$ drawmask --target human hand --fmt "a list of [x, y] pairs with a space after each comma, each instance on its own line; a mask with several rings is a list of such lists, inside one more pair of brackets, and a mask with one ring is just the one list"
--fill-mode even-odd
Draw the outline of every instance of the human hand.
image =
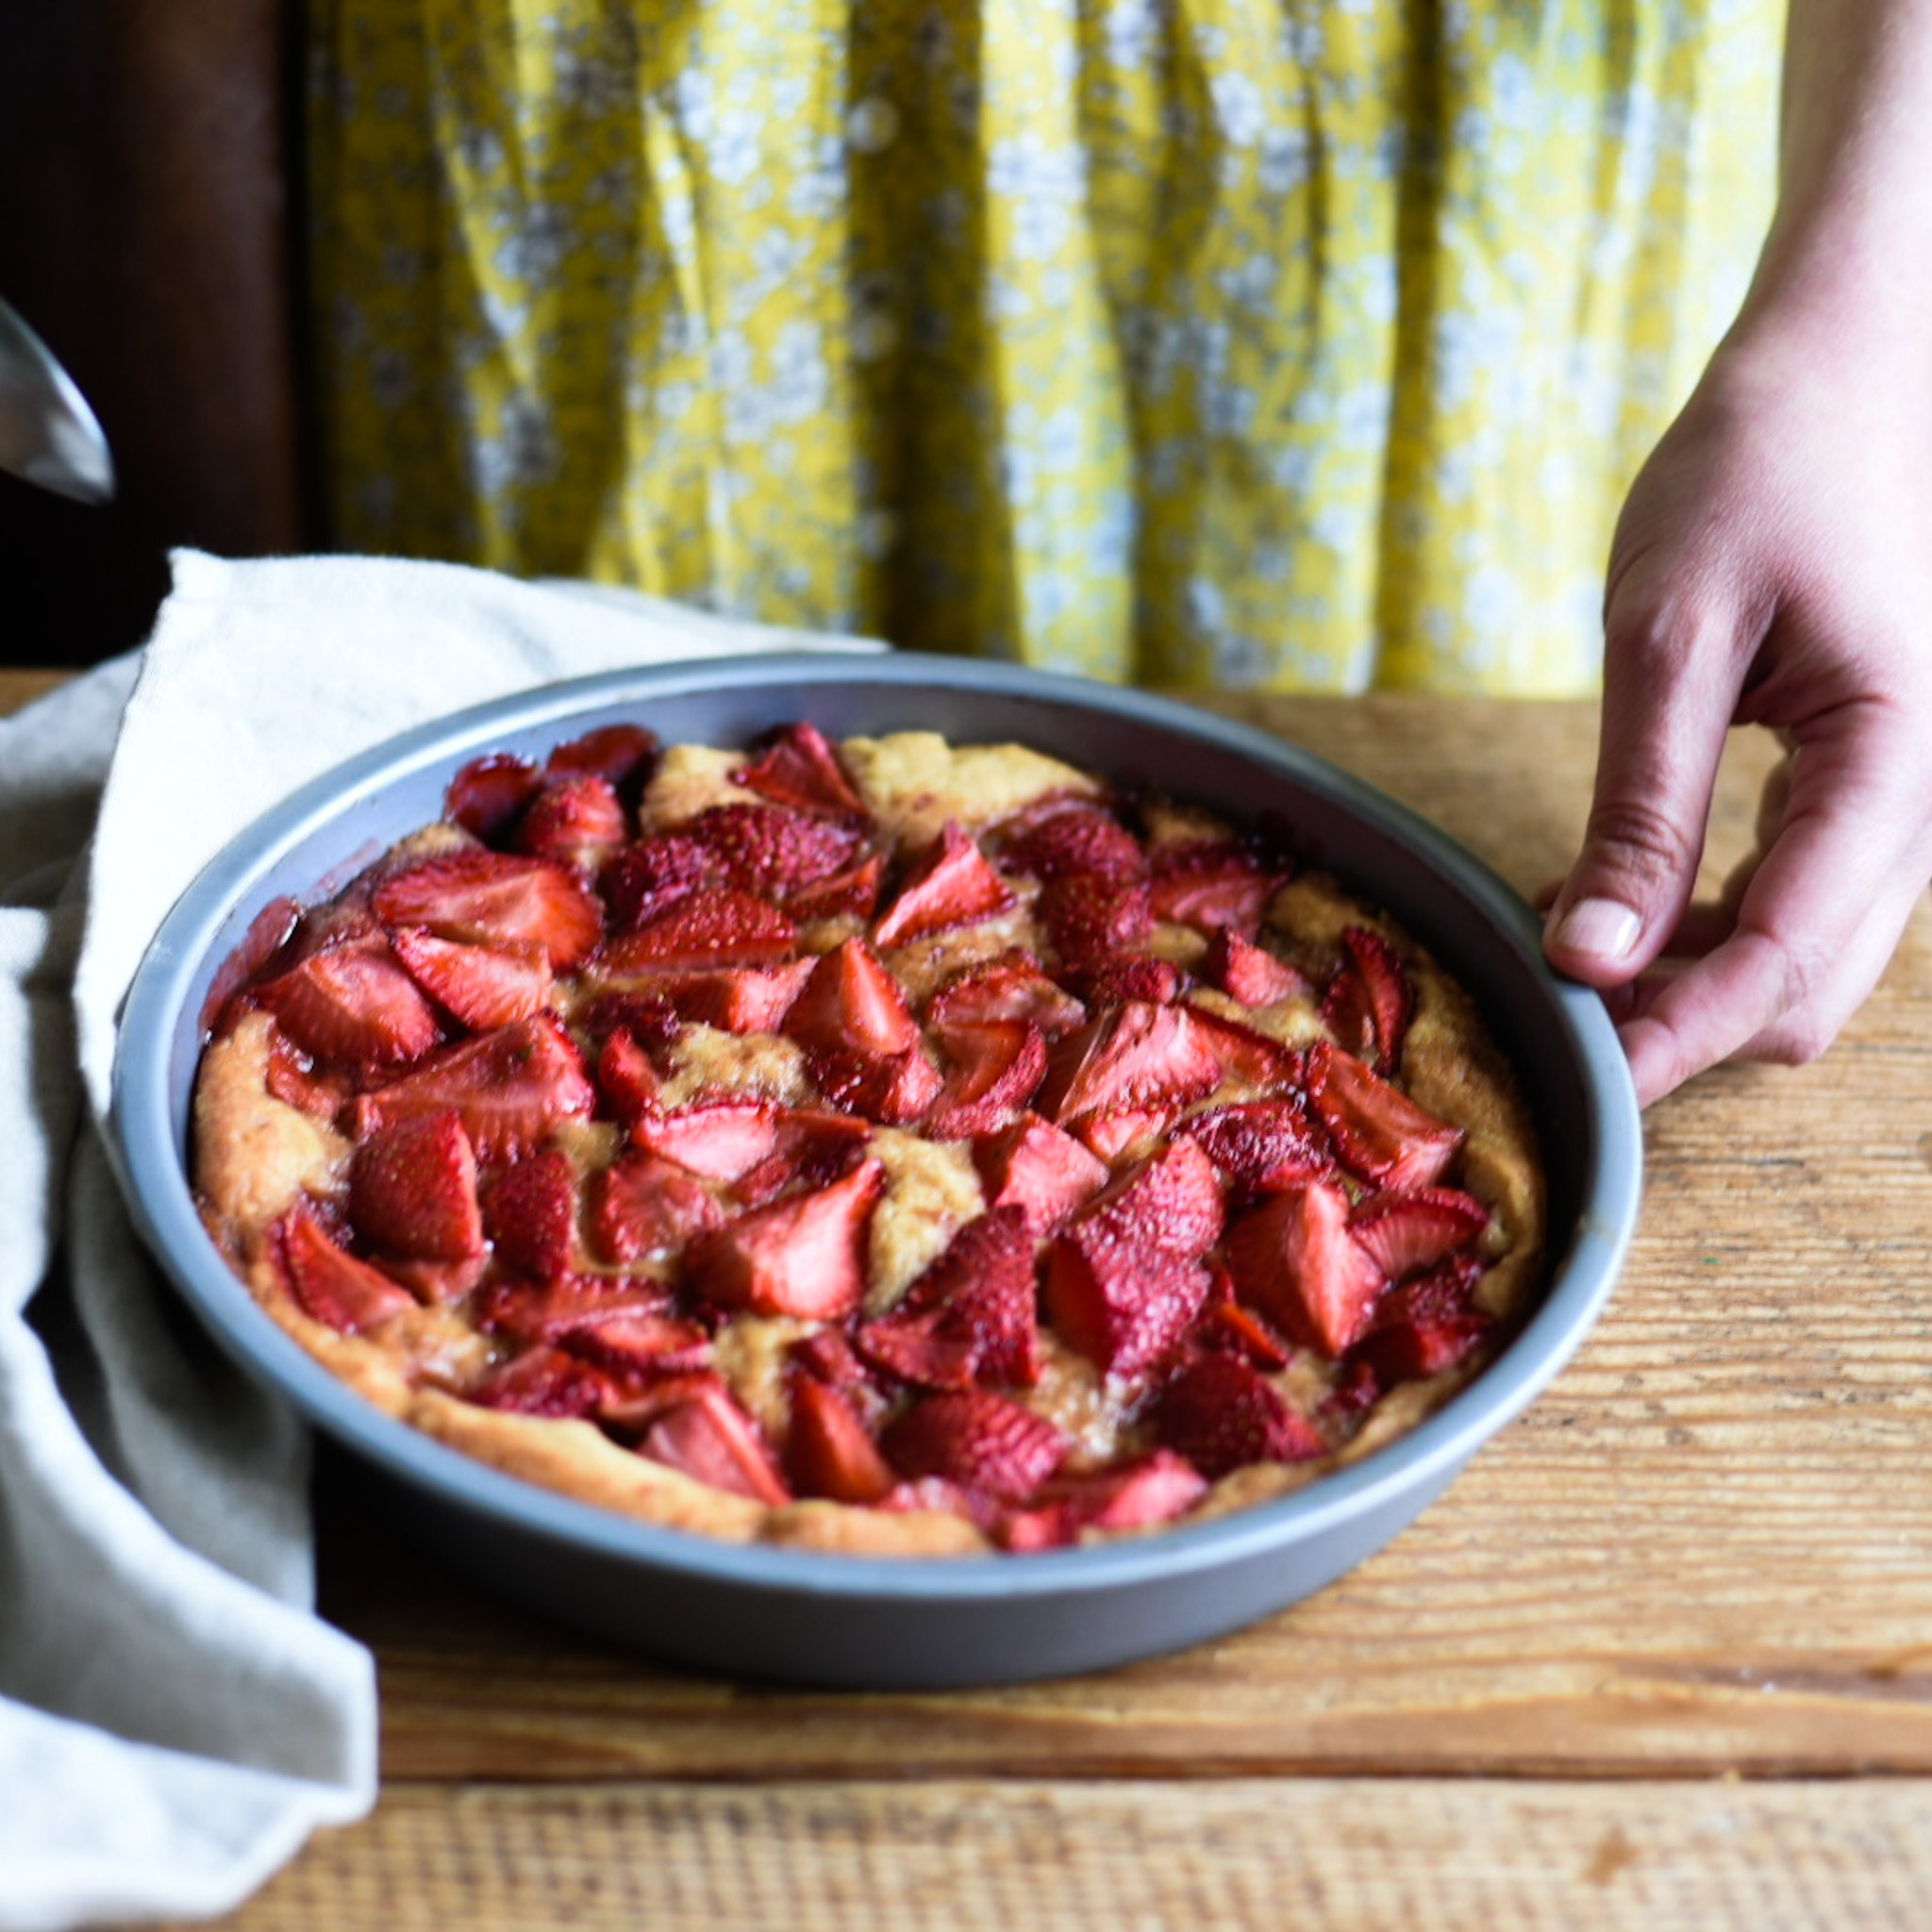
[[[1584, 845], [1551, 906], [1544, 946], [1557, 968], [1607, 992], [1643, 1106], [1729, 1057], [1794, 1063], [1821, 1055], [1878, 980], [1932, 872], [1932, 441], [1925, 379], [1901, 389], [1841, 343], [1758, 338], [1723, 351], [1632, 488], [1614, 540], [1607, 591], [1605, 693], [1596, 787]], [[1720, 754], [1733, 723], [1777, 729], [1788, 752], [1768, 786], [1754, 852], [1711, 907], [1691, 906]]]

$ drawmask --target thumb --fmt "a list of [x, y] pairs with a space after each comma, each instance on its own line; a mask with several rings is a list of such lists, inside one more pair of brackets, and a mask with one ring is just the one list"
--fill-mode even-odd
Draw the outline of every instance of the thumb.
[[1649, 591], [1641, 570], [1625, 573], [1613, 587], [1607, 609], [1605, 687], [1593, 797], [1582, 850], [1557, 892], [1545, 924], [1545, 954], [1558, 970], [1593, 986], [1608, 988], [1630, 981], [1665, 948], [1690, 901], [1704, 845], [1718, 765], [1738, 698], [1737, 614], [1712, 599], [1695, 609]]

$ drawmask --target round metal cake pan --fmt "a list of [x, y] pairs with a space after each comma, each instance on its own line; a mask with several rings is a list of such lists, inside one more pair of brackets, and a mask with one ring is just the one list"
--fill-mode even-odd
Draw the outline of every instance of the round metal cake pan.
[[[200, 875], [165, 921], [127, 995], [117, 1058], [113, 1129], [123, 1181], [145, 1239], [219, 1343], [372, 1468], [416, 1526], [452, 1563], [501, 1593], [674, 1662], [757, 1677], [841, 1687], [947, 1688], [1069, 1674], [1184, 1648], [1280, 1609], [1322, 1587], [1387, 1543], [1441, 1491], [1476, 1450], [1539, 1395], [1574, 1352], [1610, 1296], [1637, 1221], [1641, 1175], [1641, 1119], [1622, 1052], [1598, 998], [1545, 968], [1533, 914], [1493, 873], [1420, 817], [1305, 750], [1174, 701], [1005, 666], [897, 654], [698, 660], [553, 685], [408, 731], [308, 786], [248, 828]], [[1019, 740], [1083, 766], [1250, 817], [1282, 813], [1311, 860], [1331, 867], [1402, 920], [1474, 991], [1518, 1071], [1541, 1130], [1550, 1197], [1552, 1276], [1542, 1304], [1494, 1363], [1408, 1436], [1291, 1496], [1224, 1518], [1108, 1544], [1017, 1557], [881, 1559], [727, 1543], [632, 1521], [536, 1488], [447, 1449], [369, 1406], [270, 1322], [224, 1262], [197, 1219], [185, 1169], [190, 1095], [211, 978], [266, 902], [286, 893], [309, 902], [334, 889], [402, 834], [439, 816], [446, 779], [466, 758], [495, 749], [541, 755], [558, 740], [617, 720], [640, 721], [664, 739], [732, 744], [803, 716], [833, 737], [926, 727], [958, 741]]]

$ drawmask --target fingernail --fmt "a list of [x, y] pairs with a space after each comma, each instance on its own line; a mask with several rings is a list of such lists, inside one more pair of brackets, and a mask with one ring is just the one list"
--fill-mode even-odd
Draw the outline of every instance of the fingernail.
[[1607, 960], [1620, 959], [1631, 951], [1639, 936], [1641, 924], [1636, 912], [1615, 901], [1587, 897], [1569, 908], [1557, 920], [1550, 936], [1554, 941], [1574, 951]]

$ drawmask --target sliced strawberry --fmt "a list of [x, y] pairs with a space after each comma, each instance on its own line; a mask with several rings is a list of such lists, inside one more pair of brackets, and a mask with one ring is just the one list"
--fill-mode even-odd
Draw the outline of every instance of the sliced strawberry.
[[1039, 960], [1024, 949], [1012, 948], [991, 961], [969, 966], [944, 982], [927, 1003], [926, 1016], [931, 1024], [973, 1024], [997, 1021], [1030, 1020], [1049, 1041], [1079, 1025], [1088, 1017], [1083, 1004], [1048, 975]]
[[1322, 1004], [1322, 1020], [1341, 1048], [1386, 1075], [1397, 1067], [1414, 1008], [1415, 995], [1410, 980], [1392, 946], [1378, 932], [1353, 924], [1343, 931], [1343, 954], [1330, 980]]
[[425, 931], [405, 927], [393, 932], [391, 941], [395, 954], [419, 986], [441, 1008], [467, 1027], [482, 1031], [532, 1016], [548, 1006], [554, 977], [547, 952], [536, 942], [512, 942], [498, 946], [484, 946], [442, 939]]
[[1199, 1260], [1150, 1241], [1124, 1239], [1100, 1223], [1080, 1223], [1048, 1249], [1044, 1279], [1044, 1302], [1049, 1321], [1062, 1338], [1110, 1377], [1128, 1382], [1142, 1376], [1175, 1347], [1200, 1312], [1210, 1288], [1210, 1273]]
[[1048, 1056], [1044, 1040], [1031, 1022], [1022, 1020], [939, 1025], [936, 1036], [951, 1062], [943, 1089], [925, 1124], [930, 1136], [941, 1141], [967, 1139], [997, 1130], [1025, 1108], [1046, 1073]]
[[936, 1475], [899, 1481], [873, 1507], [886, 1514], [937, 1512], [953, 1515], [972, 1524], [991, 1537], [1009, 1513], [997, 1499]]
[[1000, 860], [1004, 868], [1047, 882], [1064, 877], [1089, 875], [1118, 879], [1144, 877], [1147, 860], [1137, 837], [1106, 808], [1084, 801], [1065, 800], [1041, 814], [1033, 815], [1004, 843]]
[[1474, 1241], [1489, 1224], [1489, 1211], [1472, 1195], [1453, 1188], [1430, 1187], [1377, 1192], [1357, 1202], [1349, 1214], [1349, 1229], [1391, 1282], [1428, 1269]]
[[835, 815], [868, 816], [864, 804], [841, 766], [836, 750], [815, 725], [802, 721], [784, 727], [768, 738], [757, 758], [730, 774], [734, 782], [778, 803]]
[[367, 1333], [416, 1303], [408, 1292], [377, 1269], [351, 1256], [332, 1239], [307, 1200], [301, 1200], [275, 1224], [275, 1248], [297, 1303], [310, 1318], [346, 1335]]
[[1210, 1108], [1189, 1117], [1188, 1129], [1229, 1183], [1238, 1200], [1286, 1190], [1313, 1179], [1332, 1179], [1336, 1166], [1324, 1134], [1313, 1125], [1299, 1100], [1279, 1096]]
[[1152, 1413], [1158, 1439], [1183, 1456], [1210, 1482], [1252, 1463], [1306, 1461], [1324, 1454], [1328, 1445], [1315, 1424], [1290, 1407], [1275, 1388], [1251, 1365], [1230, 1354], [1208, 1353], [1188, 1361], [1167, 1383]]
[[650, 1307], [619, 1306], [570, 1325], [562, 1332], [561, 1344], [569, 1353], [616, 1373], [628, 1386], [642, 1386], [655, 1378], [686, 1374], [707, 1367], [714, 1352], [711, 1338], [700, 1324]]
[[485, 1278], [491, 1258], [486, 1245], [476, 1253], [454, 1260], [423, 1258], [384, 1254], [379, 1258], [382, 1271], [406, 1288], [418, 1302], [427, 1307], [454, 1303], [472, 1293]]
[[458, 771], [445, 791], [444, 816], [483, 841], [494, 844], [508, 837], [520, 814], [541, 788], [541, 774], [531, 762], [508, 753], [494, 753], [470, 761]]
[[735, 1184], [738, 1194], [748, 1205], [768, 1199], [794, 1184], [816, 1190], [845, 1174], [872, 1134], [870, 1122], [826, 1108], [787, 1108], [779, 1111], [772, 1154], [739, 1174]]
[[490, 1409], [553, 1420], [591, 1418], [606, 1405], [612, 1391], [609, 1376], [595, 1366], [557, 1347], [538, 1346], [511, 1359], [469, 1391], [468, 1400]]
[[1156, 917], [1209, 932], [1230, 927], [1249, 938], [1254, 938], [1279, 876], [1252, 851], [1233, 841], [1201, 840], [1157, 846], [1152, 855], [1151, 905]]
[[1241, 1300], [1260, 1309], [1291, 1339], [1337, 1358], [1365, 1331], [1386, 1282], [1378, 1266], [1348, 1229], [1348, 1199], [1341, 1189], [1317, 1181], [1272, 1197], [1232, 1224], [1225, 1243], [1226, 1263]]
[[884, 856], [874, 851], [844, 871], [791, 891], [785, 896], [785, 908], [800, 924], [844, 916], [869, 921], [876, 911], [884, 888], [886, 870]]
[[620, 791], [636, 785], [648, 772], [658, 744], [656, 735], [641, 724], [618, 723], [593, 729], [557, 745], [549, 752], [544, 768], [544, 777], [552, 779], [575, 774], [596, 774]]
[[1051, 1422], [1011, 1401], [985, 1390], [934, 1392], [918, 1399], [888, 1425], [879, 1445], [893, 1470], [912, 1480], [934, 1477], [974, 1492], [1009, 1502], [1024, 1499], [1061, 1464], [1070, 1444]]
[[1071, 1130], [1092, 1153], [1109, 1165], [1163, 1139], [1185, 1111], [1181, 1103], [1174, 1103], [1145, 1107], [1126, 1105], [1106, 1108], [1080, 1116], [1072, 1122]]
[[1229, 1350], [1264, 1373], [1281, 1370], [1292, 1359], [1292, 1349], [1257, 1311], [1236, 1301], [1212, 1299], [1201, 1321], [1196, 1336], [1207, 1348]]
[[623, 1318], [667, 1315], [673, 1304], [668, 1290], [656, 1283], [574, 1271], [544, 1280], [506, 1275], [493, 1275], [479, 1292], [474, 1313], [480, 1331], [524, 1346], [563, 1341], [581, 1329]]
[[1088, 1530], [1116, 1532], [1147, 1528], [1174, 1520], [1195, 1505], [1207, 1491], [1207, 1481], [1190, 1461], [1164, 1447], [1130, 1463], [1108, 1469], [1054, 1475], [1036, 1491], [1033, 1507], [1012, 1513], [1002, 1526], [999, 1540], [1008, 1550], [1022, 1551], [1058, 1547], [1073, 1541]]
[[1200, 1258], [1222, 1238], [1225, 1220], [1222, 1185], [1212, 1161], [1194, 1140], [1183, 1136], [1129, 1170], [1082, 1211], [1081, 1222], [1101, 1226], [1117, 1239], [1129, 1243], [1152, 1242], [1184, 1256]]
[[621, 1024], [608, 1033], [599, 1053], [596, 1073], [596, 1086], [612, 1116], [627, 1124], [634, 1124], [647, 1112], [658, 1109], [662, 1085], [651, 1058], [629, 1026]]
[[491, 1174], [482, 1192], [484, 1224], [501, 1263], [539, 1281], [556, 1279], [570, 1271], [575, 1247], [578, 1208], [578, 1184], [574, 1167], [560, 1149], [540, 1149]]
[[593, 1248], [603, 1258], [621, 1265], [680, 1247], [694, 1235], [723, 1224], [724, 1210], [699, 1179], [687, 1169], [658, 1156], [632, 1150], [597, 1174], [590, 1186], [588, 1229]]
[[814, 961], [801, 958], [766, 966], [727, 966], [686, 969], [651, 976], [649, 991], [661, 991], [682, 1022], [704, 1024], [739, 1035], [777, 1031], [813, 969]]
[[1228, 1074], [1252, 1086], [1269, 1088], [1299, 1084], [1304, 1059], [1294, 1049], [1254, 1028], [1201, 1005], [1189, 1008], [1208, 1047]]
[[555, 970], [566, 971], [580, 963], [601, 938], [603, 922], [599, 905], [566, 868], [550, 860], [478, 847], [442, 854], [389, 877], [376, 888], [373, 900], [374, 912], [389, 926], [422, 926], [446, 939], [483, 944], [534, 942], [543, 946]]
[[748, 1099], [726, 1099], [698, 1103], [668, 1113], [653, 1109], [641, 1114], [632, 1125], [632, 1141], [638, 1148], [672, 1160], [692, 1173], [713, 1180], [733, 1181], [774, 1152], [778, 1143], [780, 1111], [772, 1103]]
[[686, 1251], [688, 1272], [696, 1292], [717, 1305], [764, 1314], [785, 1314], [830, 1320], [851, 1311], [862, 1298], [866, 1284], [866, 1236], [873, 1210], [885, 1185], [885, 1169], [876, 1159], [866, 1159], [840, 1180], [816, 1192], [786, 1196], [741, 1215], [720, 1229], [697, 1237]]
[[708, 808], [679, 828], [703, 844], [712, 853], [728, 882], [762, 896], [778, 897], [836, 876], [854, 865], [861, 856], [862, 837], [847, 824], [772, 804], [734, 803]]
[[1030, 1232], [1037, 1237], [1050, 1233], [1108, 1182], [1108, 1165], [1065, 1131], [1028, 1111], [1000, 1132], [974, 1141], [974, 1157], [990, 1206], [1020, 1208]]
[[1091, 1009], [1135, 1001], [1164, 1005], [1176, 1001], [1188, 984], [1187, 974], [1173, 961], [1141, 954], [1120, 953], [1073, 964], [1066, 970], [1066, 985]]
[[722, 1385], [715, 1385], [664, 1410], [650, 1425], [639, 1445], [640, 1453], [712, 1487], [777, 1507], [792, 1497], [755, 1422]]
[[1204, 980], [1248, 1008], [1262, 1008], [1291, 999], [1308, 999], [1313, 992], [1309, 981], [1292, 965], [1247, 938], [1233, 926], [1223, 926], [1215, 931], [1199, 968]]
[[1430, 1185], [1441, 1177], [1462, 1144], [1464, 1133], [1426, 1111], [1393, 1085], [1380, 1078], [1357, 1058], [1320, 1041], [1307, 1051], [1307, 1090], [1312, 1110], [1327, 1129], [1339, 1157], [1351, 1172], [1383, 1188], [1407, 1189]]
[[613, 933], [630, 932], [651, 916], [716, 880], [716, 858], [705, 844], [681, 831], [653, 835], [623, 848], [607, 860], [598, 874], [597, 886], [606, 905]]
[[896, 1478], [854, 1407], [839, 1391], [808, 1374], [798, 1373], [789, 1377], [790, 1424], [786, 1441], [786, 1464], [793, 1489], [800, 1494], [860, 1505], [875, 1503], [895, 1486]]
[[323, 1072], [313, 1057], [289, 1038], [278, 1025], [271, 1020], [264, 1083], [271, 1096], [320, 1121], [334, 1124], [355, 1093], [355, 1079], [344, 1071]]
[[925, 1389], [967, 1389], [975, 1383], [980, 1351], [978, 1337], [948, 1318], [949, 1310], [936, 1307], [921, 1312], [898, 1311], [858, 1326], [852, 1343], [862, 1360], [871, 1368], [883, 1372], [890, 1377]]
[[1468, 1291], [1480, 1271], [1451, 1268], [1417, 1278], [1391, 1291], [1376, 1308], [1375, 1318], [1350, 1358], [1372, 1374], [1379, 1389], [1426, 1377], [1457, 1365], [1488, 1338], [1493, 1326], [1491, 1319], [1471, 1305]]
[[446, 1108], [379, 1129], [356, 1146], [350, 1161], [348, 1205], [349, 1221], [362, 1243], [384, 1255], [429, 1260], [460, 1261], [483, 1251], [483, 1230], [477, 1197], [477, 1174], [474, 1151], [456, 1110]]
[[374, 934], [318, 951], [259, 989], [258, 996], [291, 1040], [322, 1060], [372, 1068], [415, 1061], [443, 1037], [435, 1014], [385, 940]]
[[1034, 1241], [1020, 1208], [996, 1208], [960, 1225], [940, 1256], [913, 1281], [894, 1312], [860, 1327], [854, 1340], [861, 1354], [908, 1380], [937, 1387], [962, 1387], [974, 1380], [1030, 1388], [1041, 1374]]
[[944, 1079], [920, 1046], [899, 1055], [886, 1057], [837, 1052], [816, 1052], [808, 1058], [809, 1070], [823, 1096], [833, 1106], [881, 1125], [908, 1125], [922, 1120], [939, 1097]]
[[719, 888], [684, 896], [647, 915], [633, 930], [613, 940], [606, 951], [609, 970], [622, 973], [640, 969], [774, 964], [790, 958], [796, 942], [796, 925], [784, 912], [757, 896], [735, 888]]
[[844, 1327], [818, 1326], [792, 1341], [787, 1353], [788, 1370], [813, 1379], [840, 1391], [864, 1421], [875, 1418], [884, 1404], [882, 1396]]
[[597, 1097], [576, 1047], [555, 1016], [547, 1013], [458, 1042], [358, 1102], [358, 1135], [365, 1135], [382, 1124], [451, 1108], [458, 1112], [480, 1160], [497, 1160], [538, 1143], [557, 1121], [590, 1117]]
[[812, 963], [804, 988], [785, 1017], [784, 1032], [808, 1049], [851, 1052], [870, 1056], [897, 1056], [919, 1043], [921, 1031], [896, 982], [863, 939], [853, 937]]
[[1044, 886], [1036, 904], [1037, 912], [1063, 966], [1086, 965], [1133, 946], [1153, 930], [1154, 917], [1146, 882], [1138, 878], [1116, 879], [1095, 874], [1067, 874]]
[[1037, 1103], [1039, 1110], [1061, 1124], [1089, 1112], [1113, 1108], [1184, 1104], [1206, 1096], [1220, 1084], [1224, 1070], [1191, 1008], [1131, 1002], [1091, 1021], [1056, 1046]]
[[895, 899], [875, 924], [873, 938], [879, 948], [893, 948], [943, 930], [980, 922], [1009, 908], [1015, 900], [1011, 890], [982, 853], [975, 841], [949, 821], [939, 838], [917, 858]]
[[515, 851], [550, 860], [588, 878], [625, 842], [630, 831], [627, 817], [612, 782], [599, 773], [575, 773], [548, 779], [525, 810], [509, 841]]

